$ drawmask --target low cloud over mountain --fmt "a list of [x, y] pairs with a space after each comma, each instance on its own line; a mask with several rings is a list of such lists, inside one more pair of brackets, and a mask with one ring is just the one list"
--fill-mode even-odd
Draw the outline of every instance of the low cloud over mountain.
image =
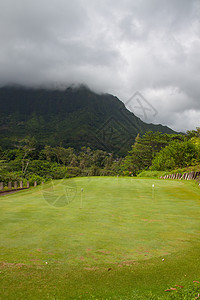
[[68, 85], [81, 83], [86, 84], [96, 91], [101, 92], [108, 92], [116, 95], [125, 103], [136, 91], [140, 91], [144, 98], [157, 110], [157, 114], [147, 114], [145, 121], [165, 124], [176, 130], [192, 129], [200, 125], [200, 31], [200, 2], [196, 0], [168, 0], [117, 1], [111, 0], [76, 0], [72, 1], [60, 0], [43, 0], [34, 2], [29, 0], [1, 0], [0, 5], [0, 37], [1, 41], [0, 60], [0, 86], [14, 83], [31, 86], [43, 85], [64, 87]]

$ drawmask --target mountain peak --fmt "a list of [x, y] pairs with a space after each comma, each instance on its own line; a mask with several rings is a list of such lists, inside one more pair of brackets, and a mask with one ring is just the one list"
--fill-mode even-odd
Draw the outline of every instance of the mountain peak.
[[68, 147], [80, 148], [84, 146], [106, 150], [110, 152], [120, 151], [124, 152], [128, 151], [138, 133], [142, 134], [147, 131], [159, 131], [163, 133], [175, 133], [170, 128], [160, 125], [147, 124], [142, 121], [132, 113], [126, 109], [124, 104], [115, 96], [108, 94], [98, 94], [92, 91], [86, 85], [81, 85], [76, 87], [70, 87], [64, 90], [42, 89], [25, 88], [20, 86], [0, 88], [0, 137], [2, 146], [12, 146], [12, 143], [15, 138], [22, 138], [28, 135], [34, 136], [41, 146], [48, 144], [52, 146], [61, 145]]

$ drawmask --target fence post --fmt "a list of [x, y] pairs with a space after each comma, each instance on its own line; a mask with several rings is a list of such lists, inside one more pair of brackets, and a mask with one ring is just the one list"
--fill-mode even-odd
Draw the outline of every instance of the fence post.
[[8, 189], [12, 189], [12, 182], [9, 181], [8, 184]]
[[34, 182], [34, 187], [38, 186], [37, 185], [37, 181]]
[[0, 182], [0, 190], [3, 190], [4, 186], [4, 183], [2, 182]]
[[15, 181], [14, 184], [14, 188], [17, 189], [18, 185], [17, 181]]
[[30, 184], [28, 180], [27, 182], [27, 188], [31, 187], [30, 186]]
[[23, 188], [23, 181], [18, 182], [20, 183], [20, 188]]

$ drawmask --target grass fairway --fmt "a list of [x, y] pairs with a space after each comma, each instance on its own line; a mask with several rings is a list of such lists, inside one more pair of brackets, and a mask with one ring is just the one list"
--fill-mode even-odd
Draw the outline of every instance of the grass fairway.
[[[155, 296], [166, 297], [177, 291], [165, 292], [167, 288], [173, 287], [180, 289], [176, 285], [186, 286], [198, 284], [192, 282], [200, 280], [200, 189], [191, 181], [162, 180], [135, 178], [94, 177], [90, 178], [79, 178], [53, 182], [54, 186], [49, 184], [7, 196], [0, 196], [0, 215], [1, 219], [0, 232], [0, 270], [1, 290], [0, 299], [139, 299], [143, 299], [151, 291]], [[152, 193], [152, 184], [155, 184], [155, 191]], [[82, 209], [80, 208], [82, 193]]]

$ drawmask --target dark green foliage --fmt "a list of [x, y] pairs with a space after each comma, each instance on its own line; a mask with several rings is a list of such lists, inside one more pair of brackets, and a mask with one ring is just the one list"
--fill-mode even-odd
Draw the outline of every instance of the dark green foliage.
[[29, 181], [31, 185], [36, 181], [39, 183], [52, 179], [59, 179], [80, 176], [90, 176], [111, 175], [115, 175], [119, 170], [119, 162], [115, 160], [112, 155], [100, 150], [92, 150], [88, 147], [82, 147], [78, 153], [72, 148], [44, 146], [46, 147], [40, 151], [36, 148], [29, 148], [31, 140], [27, 138], [25, 145], [23, 140], [17, 144], [24, 145], [17, 148], [19, 149], [8, 150], [2, 151], [2, 159], [0, 162], [0, 181], [7, 183], [10, 181]]
[[[65, 148], [72, 147], [79, 150], [84, 146], [94, 149], [100, 149], [109, 152], [114, 152], [120, 155], [125, 155], [133, 143], [138, 133], [143, 134], [148, 130], [159, 131], [165, 133], [173, 133], [173, 131], [167, 127], [160, 125], [147, 124], [143, 122], [132, 113], [127, 110], [122, 102], [117, 98], [111, 95], [105, 94], [99, 95], [84, 87], [75, 89], [69, 88], [63, 91], [55, 90], [35, 89], [31, 89], [7, 87], [0, 89], [0, 135], [1, 145], [8, 148], [14, 147], [16, 138], [22, 139], [30, 135], [36, 139], [38, 143], [43, 149], [46, 144], [54, 147], [61, 146]], [[46, 154], [48, 160], [48, 152], [46, 148]]]
[[93, 150], [89, 147], [84, 146], [78, 151], [71, 147], [66, 148], [61, 146], [53, 147], [47, 144], [42, 150], [34, 138], [26, 138], [19, 141], [15, 141], [16, 149], [6, 150], [0, 149], [1, 160], [0, 161], [0, 180], [5, 181], [26, 180], [33, 181], [34, 176], [38, 176], [41, 178], [40, 182], [52, 179], [57, 179], [80, 176], [112, 176], [117, 175], [134, 176], [146, 170], [159, 171], [168, 171], [176, 169], [182, 169], [186, 167], [198, 165], [200, 161], [200, 139], [194, 130], [192, 138], [188, 136], [177, 134], [163, 134], [159, 132], [148, 131], [142, 136], [137, 135], [132, 149], [124, 159], [116, 156], [112, 153], [108, 153], [102, 150]]
[[200, 128], [198, 127], [197, 126], [196, 130], [187, 131], [187, 137], [190, 139], [194, 137], [200, 138]]
[[197, 149], [196, 148], [194, 144], [190, 141], [186, 141], [179, 142], [181, 141], [173, 141], [167, 146], [159, 152], [153, 160], [151, 169], [154, 170], [162, 171], [167, 170], [172, 170], [178, 168], [183, 168], [197, 163], [198, 155]]
[[131, 174], [135, 175], [139, 173], [141, 170], [145, 170], [149, 168], [151, 165], [154, 158], [159, 151], [167, 145], [168, 145], [170, 141], [175, 140], [176, 140], [180, 141], [184, 139], [184, 135], [176, 135], [162, 134], [158, 132], [153, 133], [152, 131], [148, 132], [147, 132], [141, 137], [138, 135], [133, 146], [131, 151], [129, 151], [129, 155], [124, 159], [124, 174], [127, 175]]

